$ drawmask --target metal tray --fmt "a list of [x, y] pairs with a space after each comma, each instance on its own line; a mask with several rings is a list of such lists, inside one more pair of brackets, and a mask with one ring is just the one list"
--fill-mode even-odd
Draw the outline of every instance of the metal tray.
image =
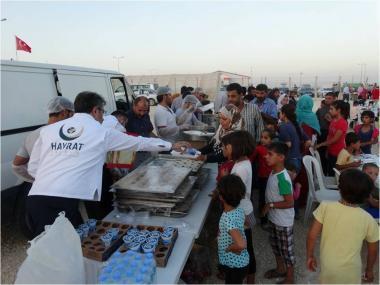
[[177, 157], [170, 155], [169, 155], [160, 154], [150, 160], [146, 160], [146, 165], [173, 165], [174, 167], [185, 168], [190, 168], [193, 173], [197, 173], [204, 163], [203, 161], [198, 161], [191, 159], [187, 158]]
[[143, 164], [135, 170], [129, 174], [112, 185], [112, 188], [117, 189], [123, 189], [131, 191], [147, 192], [152, 193], [174, 193], [178, 187], [185, 179], [191, 172], [191, 168], [179, 167], [175, 167], [169, 164], [160, 166], [158, 165], [147, 165]]

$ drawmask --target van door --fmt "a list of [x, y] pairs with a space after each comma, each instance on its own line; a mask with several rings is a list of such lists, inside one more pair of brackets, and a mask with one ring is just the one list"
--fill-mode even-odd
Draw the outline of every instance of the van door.
[[133, 93], [130, 88], [125, 81], [124, 77], [120, 76], [112, 76], [112, 75], [109, 77], [115, 102], [117, 110], [121, 110], [125, 112], [127, 112], [131, 107], [131, 103], [133, 99], [132, 95]]
[[59, 87], [63, 96], [73, 101], [79, 93], [85, 91], [89, 91], [96, 92], [104, 98], [106, 102], [105, 110], [109, 113], [115, 110], [115, 105], [113, 97], [113, 93], [112, 95], [107, 81], [107, 74], [98, 72], [72, 71], [74, 70], [58, 70], [57, 73], [58, 77], [58, 81]]
[[57, 95], [53, 74], [51, 69], [2, 64], [1, 67], [1, 161], [1, 189], [3, 190], [16, 185], [18, 178], [12, 173], [11, 164], [17, 151], [29, 132], [46, 124], [48, 119], [47, 107], [47, 103]]

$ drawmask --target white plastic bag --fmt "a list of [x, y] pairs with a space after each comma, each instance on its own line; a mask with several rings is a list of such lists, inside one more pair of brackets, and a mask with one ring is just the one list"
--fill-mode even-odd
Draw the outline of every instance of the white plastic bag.
[[81, 246], [81, 242], [79, 237], [71, 223], [65, 216], [64, 212], [61, 212], [51, 226], [46, 226], [44, 232], [31, 241], [31, 245], [27, 252], [27, 257], [19, 269], [15, 282], [16, 284], [27, 283], [41, 283], [45, 284], [70, 283], [72, 284], [85, 283], [85, 278], [84, 263]]

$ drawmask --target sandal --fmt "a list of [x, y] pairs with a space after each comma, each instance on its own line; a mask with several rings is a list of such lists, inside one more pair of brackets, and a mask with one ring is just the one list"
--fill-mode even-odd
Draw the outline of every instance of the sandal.
[[286, 272], [282, 273], [278, 272], [277, 271], [276, 269], [272, 269], [265, 272], [264, 277], [264, 278], [268, 279], [272, 279], [277, 278], [284, 277], [286, 276]]

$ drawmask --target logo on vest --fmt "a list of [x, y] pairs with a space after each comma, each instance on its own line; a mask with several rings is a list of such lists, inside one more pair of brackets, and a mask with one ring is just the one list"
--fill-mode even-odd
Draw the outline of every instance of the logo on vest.
[[78, 130], [74, 127], [70, 127], [66, 130], [64, 130], [64, 125], [62, 125], [59, 131], [59, 135], [62, 139], [66, 141], [70, 141], [75, 139], [79, 137], [80, 137], [83, 132], [83, 127], [82, 127]]

